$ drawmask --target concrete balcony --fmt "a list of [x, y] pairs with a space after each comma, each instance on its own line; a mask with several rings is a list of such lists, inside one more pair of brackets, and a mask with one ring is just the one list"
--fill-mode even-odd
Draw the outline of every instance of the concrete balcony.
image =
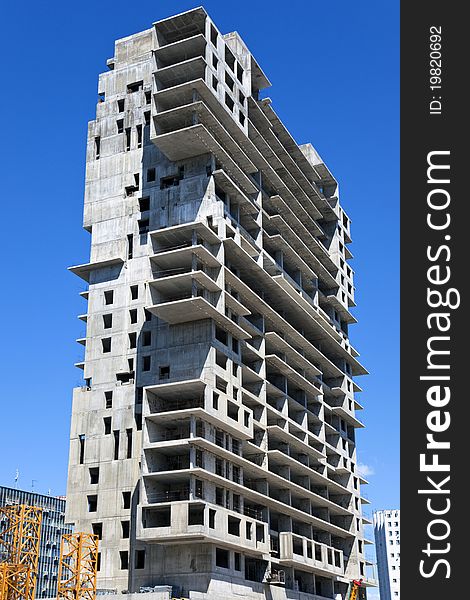
[[171, 505], [155, 507], [139, 507], [143, 518], [138, 520], [137, 540], [150, 542], [157, 540], [159, 544], [172, 543], [181, 543], [198, 540], [212, 543], [239, 551], [242, 549], [252, 554], [266, 555], [270, 552], [267, 531], [267, 524], [257, 522], [246, 516], [214, 504], [206, 504], [202, 499], [192, 502], [172, 502]]
[[208, 225], [206, 221], [195, 221], [148, 232], [154, 246], [154, 251], [158, 252], [181, 247], [182, 246], [193, 245], [193, 236], [199, 237], [210, 245], [216, 245], [221, 243], [220, 239], [217, 235]]
[[281, 532], [279, 535], [279, 564], [294, 567], [303, 567], [310, 571], [323, 575], [330, 576], [332, 572], [340, 576], [344, 576], [344, 559], [342, 551], [318, 542], [312, 541], [305, 537], [289, 532]]
[[156, 254], [150, 256], [150, 260], [153, 266], [161, 273], [170, 270], [187, 270], [191, 269], [193, 262], [193, 257], [198, 261], [207, 267], [212, 268], [221, 268], [221, 263], [208, 248], [201, 244], [195, 244], [182, 247], [165, 250], [163, 249]]
[[204, 34], [200, 33], [162, 46], [154, 50], [154, 55], [159, 69], [179, 63], [198, 57], [204, 57], [207, 43]]
[[251, 439], [253, 435], [253, 418], [251, 409], [239, 406], [237, 418], [228, 418], [229, 407], [227, 397], [223, 394], [219, 395], [218, 407], [214, 409], [211, 389], [207, 388], [204, 382], [198, 379], [173, 382], [163, 382], [145, 387], [143, 407], [143, 418], [152, 421], [163, 427], [173, 425], [176, 420], [182, 420], [192, 417], [198, 418], [224, 430], [238, 439]]
[[120, 257], [116, 257], [98, 261], [96, 261], [74, 266], [69, 267], [68, 270], [85, 280], [85, 281], [90, 282], [90, 276], [94, 271], [98, 270], [117, 266], [120, 267], [124, 264], [124, 260]]

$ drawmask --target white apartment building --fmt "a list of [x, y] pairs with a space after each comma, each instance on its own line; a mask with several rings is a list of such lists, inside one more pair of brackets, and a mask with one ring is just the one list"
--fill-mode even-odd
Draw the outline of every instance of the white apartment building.
[[400, 510], [382, 510], [374, 513], [373, 520], [376, 550], [380, 595], [380, 600], [399, 600], [400, 596]]

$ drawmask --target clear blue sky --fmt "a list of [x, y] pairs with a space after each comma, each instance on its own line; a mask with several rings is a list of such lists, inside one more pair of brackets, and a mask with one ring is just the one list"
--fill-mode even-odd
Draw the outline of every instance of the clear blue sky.
[[[3, 319], [1, 353], [2, 376], [0, 426], [0, 484], [14, 485], [15, 469], [20, 468], [20, 487], [48, 493], [65, 493], [71, 390], [81, 382], [81, 372], [72, 365], [82, 356], [82, 348], [73, 340], [83, 335], [84, 326], [75, 316], [86, 311], [86, 302], [78, 296], [83, 283], [65, 270], [67, 266], [88, 260], [88, 234], [81, 230], [87, 121], [94, 118], [98, 73], [106, 70], [106, 59], [113, 55], [114, 40], [150, 27], [152, 22], [197, 5], [183, 0], [130, 3], [121, 1], [65, 3], [52, 0], [46, 3], [29, 1], [8, 4], [4, 12], [2, 32], [2, 168], [2, 243], [7, 255], [2, 262], [2, 291], [0, 298]], [[358, 397], [366, 408], [362, 417], [368, 428], [358, 434], [359, 460], [373, 471], [367, 491], [375, 509], [399, 506], [399, 422], [398, 301], [399, 297], [398, 162], [398, 65], [399, 57], [398, 0], [351, 2], [347, 0], [332, 2], [296, 1], [208, 0], [204, 5], [223, 33], [237, 29], [274, 85], [269, 93], [275, 109], [300, 144], [311, 140], [340, 183], [341, 199], [353, 222], [352, 266], [356, 271], [358, 325], [351, 328], [351, 337], [371, 375], [359, 380], [365, 391]]]

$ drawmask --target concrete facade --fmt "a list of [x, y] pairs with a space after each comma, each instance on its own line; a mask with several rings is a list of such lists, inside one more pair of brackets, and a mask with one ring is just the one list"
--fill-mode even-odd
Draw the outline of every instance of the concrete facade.
[[380, 600], [399, 600], [400, 596], [400, 510], [383, 510], [374, 513], [373, 520], [376, 549], [380, 596]]
[[65, 509], [66, 503], [65, 498], [45, 495], [9, 487], [0, 486], [0, 507], [15, 504], [26, 504], [32, 506], [38, 506], [42, 508], [42, 515], [40, 547], [36, 587], [36, 598], [55, 598], [57, 594], [58, 575], [61, 541], [62, 534], [72, 533], [72, 527], [65, 522]]
[[352, 377], [366, 373], [348, 336], [354, 302], [353, 272], [349, 264], [350, 220], [339, 204], [337, 182], [310, 143], [299, 147], [260, 92], [271, 84], [237, 33], [222, 35], [202, 7], [155, 23], [150, 29], [117, 41], [106, 72], [100, 76], [96, 119], [89, 124], [88, 135], [84, 226], [91, 234], [91, 262], [70, 268], [89, 284], [82, 294], [89, 306], [80, 317], [86, 324], [86, 334], [77, 341], [85, 346], [84, 386], [74, 391], [69, 468], [67, 517], [77, 529], [100, 534], [99, 589], [134, 592], [162, 585], [172, 586], [172, 595], [200, 600], [216, 598], [345, 599], [350, 579], [365, 577], [364, 537], [360, 485], [366, 483], [357, 472], [355, 433], [362, 425], [355, 412], [362, 408], [354, 394], [361, 390]]

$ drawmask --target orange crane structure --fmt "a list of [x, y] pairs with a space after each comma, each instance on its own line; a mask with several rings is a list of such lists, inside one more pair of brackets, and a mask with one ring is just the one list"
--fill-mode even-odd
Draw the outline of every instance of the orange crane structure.
[[57, 599], [61, 600], [95, 600], [96, 594], [96, 586], [98, 555], [98, 535], [79, 532], [81, 533], [65, 534], [62, 537], [59, 572], [58, 589]]
[[15, 504], [0, 507], [0, 600], [34, 600], [39, 554], [39, 549], [42, 515], [42, 508], [20, 504]]

